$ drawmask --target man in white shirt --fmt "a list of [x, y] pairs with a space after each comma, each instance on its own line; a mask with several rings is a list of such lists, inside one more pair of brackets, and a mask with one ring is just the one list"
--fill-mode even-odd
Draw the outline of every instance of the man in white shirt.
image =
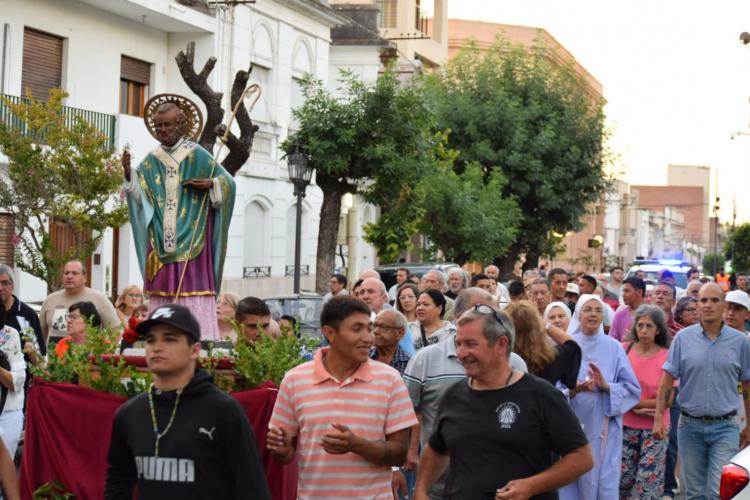
[[119, 327], [120, 321], [110, 300], [101, 293], [86, 286], [86, 269], [80, 260], [71, 260], [64, 265], [63, 272], [63, 289], [50, 294], [44, 301], [39, 315], [42, 331], [45, 341], [49, 341], [49, 336], [61, 338], [67, 336], [67, 317], [68, 307], [77, 302], [85, 301], [92, 302], [96, 307], [101, 316], [104, 325], [111, 328]]
[[346, 288], [347, 284], [347, 278], [342, 274], [334, 274], [329, 281], [329, 292], [324, 296], [323, 301], [324, 304], [334, 296], [344, 295], [348, 295], [348, 292]]

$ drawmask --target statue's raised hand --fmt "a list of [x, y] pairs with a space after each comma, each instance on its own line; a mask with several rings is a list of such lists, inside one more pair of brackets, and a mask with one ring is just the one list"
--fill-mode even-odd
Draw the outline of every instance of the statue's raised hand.
[[131, 178], [131, 157], [129, 152], [127, 149], [123, 151], [121, 159], [125, 179], [129, 182]]

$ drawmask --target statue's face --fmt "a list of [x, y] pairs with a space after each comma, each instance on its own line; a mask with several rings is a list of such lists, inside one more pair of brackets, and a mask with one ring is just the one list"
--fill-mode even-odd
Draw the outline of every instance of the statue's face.
[[158, 141], [164, 146], [171, 147], [179, 141], [181, 134], [178, 117], [179, 117], [179, 109], [173, 108], [163, 112], [155, 114], [153, 126]]

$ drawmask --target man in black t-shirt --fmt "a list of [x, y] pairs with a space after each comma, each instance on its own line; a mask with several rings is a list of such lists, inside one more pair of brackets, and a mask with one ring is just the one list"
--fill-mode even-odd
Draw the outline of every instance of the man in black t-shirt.
[[[593, 457], [580, 423], [560, 392], [547, 382], [539, 378], [513, 370], [508, 362], [515, 334], [511, 323], [490, 306], [479, 305], [464, 314], [458, 321], [456, 338], [457, 354], [466, 371], [469, 380], [456, 383], [447, 390], [440, 404], [433, 433], [421, 457], [414, 500], [426, 500], [428, 489], [447, 467], [448, 473], [444, 495], [444, 499], [557, 499], [557, 489], [573, 481], [593, 467]], [[553, 463], [553, 453], [562, 457]]]

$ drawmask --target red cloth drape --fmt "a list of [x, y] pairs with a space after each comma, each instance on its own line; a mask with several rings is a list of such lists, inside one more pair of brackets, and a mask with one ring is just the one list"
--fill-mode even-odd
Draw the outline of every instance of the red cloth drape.
[[[20, 485], [22, 499], [31, 499], [34, 490], [45, 483], [54, 480], [60, 481], [81, 500], [100, 500], [103, 496], [111, 428], [115, 412], [126, 398], [101, 392], [71, 384], [51, 383], [37, 380], [28, 392], [26, 427]], [[296, 497], [297, 474], [296, 462], [287, 466], [282, 466], [272, 460], [265, 447], [266, 430], [278, 392], [270, 384], [261, 388], [231, 393], [247, 413], [258, 443], [273, 500], [292, 500]]]

